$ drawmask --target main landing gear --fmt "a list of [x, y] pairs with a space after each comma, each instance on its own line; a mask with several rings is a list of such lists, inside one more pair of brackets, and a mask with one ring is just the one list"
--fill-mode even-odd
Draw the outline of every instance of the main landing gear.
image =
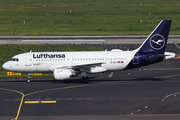
[[28, 83], [32, 82], [31, 81], [31, 73], [28, 73], [27, 82]]
[[80, 74], [83, 76], [82, 79], [84, 83], [88, 83], [89, 81], [89, 80], [88, 76], [87, 76], [85, 71]]
[[89, 79], [88, 76], [84, 77], [83, 75], [82, 79], [84, 83], [89, 83]]

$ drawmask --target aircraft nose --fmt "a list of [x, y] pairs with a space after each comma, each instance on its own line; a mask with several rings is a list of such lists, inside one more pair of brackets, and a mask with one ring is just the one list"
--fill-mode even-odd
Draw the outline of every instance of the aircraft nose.
[[7, 62], [5, 63], [4, 63], [2, 67], [4, 70], [8, 70], [8, 66]]

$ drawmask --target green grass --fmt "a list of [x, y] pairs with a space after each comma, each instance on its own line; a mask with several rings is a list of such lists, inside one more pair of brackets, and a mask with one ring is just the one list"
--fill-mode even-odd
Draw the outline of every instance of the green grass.
[[[97, 0], [99, 1], [91, 0], [5, 0], [0, 0], [0, 36], [6, 35], [10, 36], [15, 35], [19, 35], [24, 36], [28, 35], [32, 36], [45, 35], [114, 35], [145, 34], [149, 34], [160, 21], [164, 19], [172, 19], [173, 21], [171, 29], [170, 34], [180, 34], [180, 15], [179, 9], [180, 5], [180, 1], [176, 0], [142, 0]], [[143, 23], [140, 23], [140, 19], [142, 19]], [[72, 10], [71, 15], [68, 11]], [[23, 23], [25, 19], [25, 24]], [[142, 6], [139, 4], [142, 3]]]
[[[105, 49], [94, 47], [88, 47], [85, 45], [78, 46], [76, 45], [34, 45], [30, 44], [24, 45], [18, 45], [10, 44], [12, 45], [4, 44], [0, 44], [0, 66], [4, 65], [2, 64], [9, 60], [15, 55], [22, 53], [29, 52], [31, 50], [35, 52], [39, 52], [48, 51], [48, 52], [55, 51], [102, 51]], [[7, 76], [7, 72], [1, 67], [0, 68], [0, 78], [15, 78], [13, 77], [20, 78], [27, 77], [27, 74], [23, 74], [20, 76]], [[42, 75], [44, 76], [32, 76], [35, 77], [52, 77], [52, 74], [46, 74], [48, 73], [44, 74]]]

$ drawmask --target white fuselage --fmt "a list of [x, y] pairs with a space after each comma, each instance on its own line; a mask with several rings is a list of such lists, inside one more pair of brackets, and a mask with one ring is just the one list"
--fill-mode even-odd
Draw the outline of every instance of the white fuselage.
[[102, 63], [104, 63], [99, 66], [100, 68], [96, 72], [100, 71], [101, 72], [108, 71], [112, 71], [123, 70], [128, 64], [132, 59], [136, 51], [96, 51], [92, 52], [34, 52], [19, 54], [13, 57], [19, 61], [13, 60], [6, 62], [2, 67], [7, 69], [6, 70], [17, 72], [26, 72], [24, 73], [33, 72], [53, 72], [53, 69], [55, 69], [59, 67], [69, 66], [84, 65], [91, 63], [91, 64]]

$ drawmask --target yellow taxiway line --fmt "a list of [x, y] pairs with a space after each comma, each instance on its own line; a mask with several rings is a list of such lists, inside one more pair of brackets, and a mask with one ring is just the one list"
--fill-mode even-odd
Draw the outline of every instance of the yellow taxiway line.
[[178, 75], [172, 75], [166, 76], [154, 77], [155, 79], [158, 78], [162, 78], [175, 77], [180, 76], [180, 74]]
[[41, 103], [56, 103], [56, 101], [41, 101]]
[[180, 70], [180, 68], [146, 68], [142, 69], [147, 71], [148, 70]]
[[25, 96], [24, 93], [21, 92], [16, 90], [8, 89], [4, 88], [0, 88], [0, 90], [10, 91], [13, 92], [18, 93], [22, 95], [21, 101], [18, 109], [17, 114], [15, 118], [13, 118], [13, 120], [17, 120], [19, 116], [22, 104]]
[[178, 43], [174, 43], [178, 48], [179, 50], [180, 48], [177, 44]]
[[26, 104], [31, 104], [44, 103], [56, 103], [56, 101], [27, 101], [23, 102]]
[[[0, 90], [10, 91], [13, 92], [21, 94], [22, 96], [19, 107], [17, 113], [16, 117], [14, 118], [13, 119], [13, 120], [17, 120], [19, 116], [23, 102], [25, 97], [31, 95], [35, 94], [49, 91], [58, 90], [66, 89], [75, 88], [89, 86], [94, 86], [96, 85], [88, 84], [84, 84], [86, 85], [81, 85], [71, 86], [59, 88], [57, 88], [42, 90], [26, 94], [23, 93], [19, 91], [8, 89], [4, 88], [0, 88]], [[56, 103], [56, 101], [39, 101], [38, 102], [43, 103]], [[28, 103], [28, 102], [32, 104], [33, 102], [37, 102], [37, 101], [25, 101], [24, 104], [26, 102], [27, 105]]]
[[23, 103], [27, 104], [31, 104], [40, 103], [40, 101], [26, 101]]

